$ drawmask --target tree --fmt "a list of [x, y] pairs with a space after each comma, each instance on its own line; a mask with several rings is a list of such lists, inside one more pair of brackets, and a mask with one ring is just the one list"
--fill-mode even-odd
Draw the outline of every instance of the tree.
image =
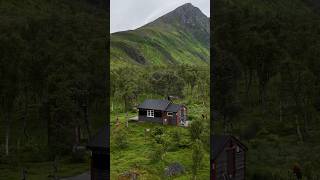
[[220, 50], [222, 49], [217, 48], [217, 52], [215, 56], [216, 60], [214, 63], [211, 78], [212, 76], [213, 89], [214, 87], [213, 96], [213, 109], [217, 110], [222, 116], [223, 123], [225, 131], [227, 131], [228, 124], [231, 124], [231, 120], [238, 114], [240, 110], [238, 96], [237, 92], [238, 88], [238, 82], [240, 79], [240, 66], [235, 56], [230, 53], [231, 52]]
[[124, 128], [120, 127], [118, 128], [120, 129], [117, 129], [113, 132], [114, 136], [114, 140], [116, 148], [121, 149], [128, 147], [127, 132]]
[[201, 135], [203, 131], [204, 126], [202, 122], [203, 121], [198, 120], [194, 120], [194, 122], [193, 120], [189, 129], [191, 140], [193, 141], [201, 138]]
[[197, 139], [193, 145], [192, 148], [192, 171], [193, 179], [196, 180], [196, 177], [198, 172], [201, 167], [201, 165], [203, 158], [204, 154], [203, 156], [203, 150], [201, 141]]
[[155, 93], [163, 96], [176, 95], [180, 95], [182, 92], [184, 85], [184, 80], [180, 77], [178, 76], [177, 72], [173, 70], [161, 69], [162, 70], [158, 70], [152, 73], [151, 74], [149, 78], [149, 83], [152, 88], [151, 90]]

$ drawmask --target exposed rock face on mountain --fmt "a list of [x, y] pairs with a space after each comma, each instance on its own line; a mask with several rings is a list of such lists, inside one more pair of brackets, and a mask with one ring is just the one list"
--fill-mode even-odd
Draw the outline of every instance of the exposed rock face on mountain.
[[181, 63], [192, 64], [205, 64], [209, 63], [210, 31], [210, 27], [209, 18], [202, 13], [200, 9], [189, 3], [181, 6], [161, 17], [133, 31], [127, 31], [111, 34], [111, 65], [116, 66], [128, 62], [145, 65], [152, 64], [156, 65], [163, 64], [177, 64]]

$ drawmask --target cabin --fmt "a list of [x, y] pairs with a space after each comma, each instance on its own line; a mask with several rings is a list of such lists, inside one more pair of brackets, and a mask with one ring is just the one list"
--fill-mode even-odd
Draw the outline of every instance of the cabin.
[[138, 109], [138, 120], [141, 121], [149, 122], [162, 123], [163, 125], [167, 125], [186, 126], [187, 124], [187, 108], [183, 105], [175, 104], [168, 100], [147, 99], [137, 107]]
[[107, 125], [104, 126], [104, 127], [100, 129], [96, 135], [90, 139], [87, 145], [87, 149], [91, 150], [90, 164], [90, 168], [91, 180], [105, 180], [109, 179], [109, 174], [110, 168], [109, 170], [110, 165], [109, 163], [110, 159], [109, 152], [109, 129]]
[[213, 135], [211, 138], [211, 180], [245, 180], [246, 162], [246, 155], [247, 147], [243, 144], [235, 137], [231, 135]]

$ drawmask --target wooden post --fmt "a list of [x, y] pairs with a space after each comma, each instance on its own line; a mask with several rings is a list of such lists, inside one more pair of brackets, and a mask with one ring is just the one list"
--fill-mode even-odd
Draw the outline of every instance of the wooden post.
[[128, 120], [129, 120], [128, 117], [128, 112], [126, 112], [126, 127], [128, 128], [129, 125]]

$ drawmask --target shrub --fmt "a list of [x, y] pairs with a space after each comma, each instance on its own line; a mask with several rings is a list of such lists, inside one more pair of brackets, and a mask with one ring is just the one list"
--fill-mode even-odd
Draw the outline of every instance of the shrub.
[[192, 149], [192, 169], [193, 179], [196, 179], [196, 175], [197, 175], [199, 169], [200, 169], [203, 158], [203, 151], [202, 144], [200, 140], [196, 140], [196, 141], [193, 146]]
[[160, 145], [155, 145], [154, 149], [150, 152], [149, 157], [150, 161], [153, 162], [157, 162], [162, 160], [163, 158], [163, 154], [164, 156], [165, 152], [162, 146]]
[[114, 132], [114, 138], [115, 146], [120, 149], [125, 148], [128, 146], [127, 135], [127, 133], [125, 129], [121, 128], [115, 131]]
[[160, 136], [164, 134], [165, 132], [164, 128], [162, 127], [156, 127], [152, 130], [151, 135], [151, 136], [156, 137], [154, 136], [160, 135]]
[[182, 139], [180, 130], [176, 129], [172, 131], [171, 132], [170, 137], [171, 135], [172, 143], [173, 141], [175, 145], [179, 145], [181, 140]]
[[194, 121], [193, 120], [189, 129], [191, 138], [191, 140], [195, 140], [200, 139], [202, 133], [204, 128], [204, 126], [202, 122], [203, 121], [195, 120]]

